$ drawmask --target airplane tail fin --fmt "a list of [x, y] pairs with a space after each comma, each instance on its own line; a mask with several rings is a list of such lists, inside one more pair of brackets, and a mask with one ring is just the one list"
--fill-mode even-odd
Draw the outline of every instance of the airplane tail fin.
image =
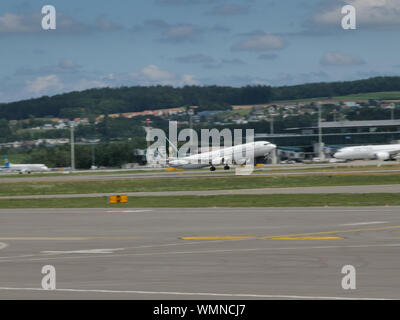
[[5, 167], [8, 168], [10, 167], [10, 163], [7, 157], [8, 156], [3, 156], [4, 162]]

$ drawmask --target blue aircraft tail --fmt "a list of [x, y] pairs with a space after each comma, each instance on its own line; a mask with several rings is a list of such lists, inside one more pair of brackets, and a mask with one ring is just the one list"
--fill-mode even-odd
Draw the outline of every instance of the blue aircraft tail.
[[4, 162], [4, 164], [5, 168], [9, 168], [10, 167], [10, 163], [7, 157], [8, 156], [3, 156]]

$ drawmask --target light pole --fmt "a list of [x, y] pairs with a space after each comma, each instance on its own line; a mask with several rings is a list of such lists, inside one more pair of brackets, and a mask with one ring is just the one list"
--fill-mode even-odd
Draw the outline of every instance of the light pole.
[[192, 132], [193, 130], [193, 123], [192, 119], [194, 112], [195, 111], [191, 108], [190, 107], [188, 111], [189, 119], [190, 135], [190, 153], [191, 155], [194, 154], [193, 145], [193, 140], [192, 142], [193, 136]]
[[321, 118], [321, 105], [322, 104], [318, 103], [318, 133], [319, 155], [320, 158], [323, 158], [322, 145], [322, 135]]
[[95, 167], [95, 144], [93, 141], [92, 146], [92, 169], [96, 168]]
[[336, 117], [337, 119], [337, 114], [338, 112], [335, 108], [332, 112], [334, 118], [334, 122], [338, 121], [337, 120]]
[[394, 105], [390, 105], [388, 108], [390, 109], [391, 113], [391, 120], [394, 120], [394, 114], [395, 106]]
[[270, 127], [270, 133], [271, 135], [274, 134], [274, 116], [275, 115], [271, 114]]
[[74, 136], [74, 124], [72, 121], [70, 124], [70, 135], [71, 153], [71, 170], [75, 171], [75, 153]]
[[146, 128], [145, 126], [146, 133], [146, 137], [147, 149], [149, 148], [150, 144], [149, 138], [148, 140], [147, 138], [150, 133], [151, 132], [149, 132], [151, 128], [150, 127], [151, 121], [148, 117], [145, 122], [146, 122]]

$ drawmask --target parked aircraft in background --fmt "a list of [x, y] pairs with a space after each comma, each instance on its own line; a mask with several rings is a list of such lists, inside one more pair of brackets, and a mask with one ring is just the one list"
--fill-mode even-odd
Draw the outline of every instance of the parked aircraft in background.
[[206, 152], [189, 156], [176, 159], [169, 159], [169, 166], [181, 169], [197, 169], [206, 167], [210, 167], [210, 171], [215, 171], [217, 166], [224, 166], [224, 170], [230, 170], [230, 165], [234, 164], [243, 165], [249, 162], [253, 156], [249, 157], [248, 155], [254, 155], [254, 158], [264, 156], [264, 157], [276, 149], [276, 145], [266, 141], [259, 141], [221, 149], [209, 152]]
[[17, 172], [21, 174], [26, 173], [30, 174], [32, 172], [40, 172], [49, 171], [49, 169], [46, 165], [42, 164], [11, 164], [8, 160], [6, 156], [3, 157], [4, 161], [4, 166], [1, 167], [1, 171], [4, 172]]
[[334, 155], [335, 159], [350, 160], [379, 160], [383, 161], [393, 159], [396, 155], [400, 153], [400, 144], [391, 144], [387, 145], [374, 145], [360, 146], [346, 147], [339, 150]]

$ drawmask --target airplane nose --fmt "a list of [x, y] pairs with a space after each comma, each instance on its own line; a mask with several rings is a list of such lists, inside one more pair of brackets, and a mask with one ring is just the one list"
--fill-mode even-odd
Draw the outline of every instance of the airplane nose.
[[341, 152], [337, 152], [333, 155], [334, 157], [335, 158], [339, 158], [344, 154]]

